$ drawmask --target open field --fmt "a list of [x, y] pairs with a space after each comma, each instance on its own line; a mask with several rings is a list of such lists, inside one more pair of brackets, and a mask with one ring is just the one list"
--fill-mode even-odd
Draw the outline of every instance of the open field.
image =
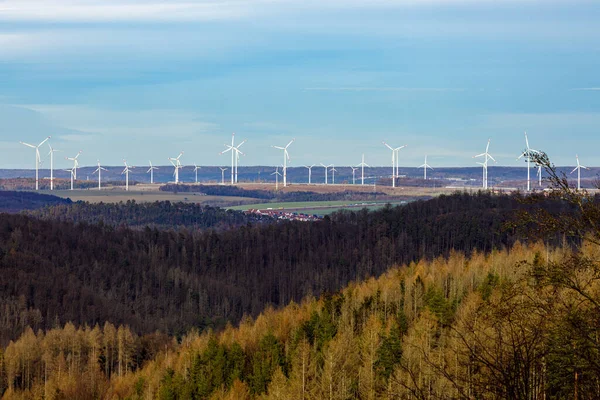
[[305, 202], [290, 202], [268, 203], [250, 204], [238, 206], [230, 207], [230, 209], [244, 211], [249, 209], [268, 210], [283, 210], [308, 214], [326, 215], [341, 209], [363, 209], [361, 208], [375, 209], [380, 208], [389, 203], [393, 205], [402, 204], [406, 203], [406, 201], [349, 201], [309, 201]]
[[[459, 190], [477, 190], [480, 188], [468, 187], [460, 188], [434, 187], [430, 188], [424, 187], [398, 187], [394, 188], [390, 186], [339, 184], [291, 184], [286, 187], [279, 185], [279, 192], [293, 192], [300, 191], [320, 193], [332, 193], [345, 191], [364, 192], [378, 192], [396, 196], [433, 196], [441, 194], [449, 194]], [[271, 191], [275, 190], [275, 183], [240, 183], [236, 186], [250, 190], [267, 190]]]
[[85, 201], [93, 203], [103, 202], [108, 203], [126, 202], [128, 200], [134, 200], [141, 203], [144, 202], [167, 201], [176, 202], [186, 202], [211, 205], [229, 205], [235, 203], [239, 204], [248, 203], [256, 203], [258, 199], [244, 197], [222, 196], [210, 196], [197, 193], [176, 193], [159, 191], [157, 187], [154, 191], [153, 189], [139, 190], [137, 186], [135, 190], [126, 191], [122, 189], [84, 190], [46, 191], [45, 193], [51, 194], [65, 198], [69, 198], [73, 201]]

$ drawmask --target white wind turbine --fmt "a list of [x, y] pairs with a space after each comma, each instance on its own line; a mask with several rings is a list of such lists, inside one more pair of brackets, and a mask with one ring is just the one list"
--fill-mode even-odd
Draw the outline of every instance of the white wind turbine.
[[73, 174], [73, 179], [76, 180], [77, 178], [77, 168], [79, 167], [79, 163], [78, 158], [82, 152], [81, 150], [73, 157], [65, 157], [65, 159], [72, 161], [73, 161], [73, 166], [72, 170]]
[[399, 146], [401, 147], [394, 148], [384, 141], [382, 141], [383, 144], [391, 150], [392, 150], [392, 186], [395, 187], [396, 178], [398, 177], [399, 173], [399, 150], [403, 149], [403, 148], [407, 147], [407, 145]]
[[35, 149], [35, 159], [36, 181], [36, 190], [39, 190], [39, 169], [41, 161], [41, 159], [39, 151], [39, 147], [43, 145], [45, 142], [49, 140], [51, 136], [47, 136], [42, 142], [40, 142], [37, 146], [20, 141], [20, 143], [28, 147]]
[[369, 167], [369, 165], [365, 163], [364, 158], [364, 152], [362, 155], [362, 161], [361, 163], [357, 165], [357, 167], [361, 167], [361, 185], [364, 185], [364, 166]]
[[97, 168], [94, 172], [93, 170], [93, 174], [98, 173], [98, 190], [101, 190], [101, 172], [104, 171], [108, 171], [108, 170], [100, 165], [100, 161], [98, 160], [97, 164]]
[[331, 164], [332, 178], [332, 184], [335, 184], [335, 172], [337, 171], [334, 166], [335, 165]]
[[125, 159], [123, 160], [125, 167], [123, 171], [122, 171], [121, 175], [124, 174], [126, 175], [126, 191], [128, 191], [129, 184], [129, 174], [130, 170], [134, 168], [134, 167], [128, 165], [126, 160]]
[[328, 168], [333, 166], [332, 164], [328, 165], [326, 165], [322, 163], [320, 163], [321, 166], [325, 168], [325, 185], [329, 184], [328, 183]]
[[151, 181], [151, 182], [149, 183], [154, 184], [153, 173], [154, 170], [158, 170], [158, 167], [155, 167], [153, 166], [151, 161], [149, 161], [149, 170], [148, 168], [147, 173], [150, 173]]
[[228, 168], [219, 167], [222, 173], [222, 178], [221, 183], [222, 185], [226, 184], [224, 182], [224, 174], [225, 172]]
[[425, 159], [424, 164], [418, 167], [424, 169], [424, 180], [427, 180], [427, 170], [428, 168], [432, 170], [434, 169], [429, 165], [427, 163], [427, 155], [425, 155]]
[[579, 160], [578, 155], [576, 155], [577, 165], [571, 172], [571, 174], [576, 171], [578, 172], [577, 177], [577, 190], [580, 190], [581, 188], [580, 184], [581, 174], [581, 169], [590, 169], [580, 164]]
[[353, 166], [349, 167], [352, 169], [352, 175], [353, 181], [353, 185], [355, 185], [355, 173], [357, 169], [358, 171], [358, 168], [356, 167], [351, 167]]
[[178, 156], [174, 158], [170, 157], [167, 159], [170, 161], [174, 168], [174, 172], [175, 182], [177, 185], [179, 182], [179, 170], [183, 167], [180, 160], [181, 156], [185, 153], [182, 150]]
[[275, 175], [276, 179], [276, 190], [278, 190], [278, 177], [281, 176], [281, 173], [279, 173], [278, 168], [280, 167], [276, 167], [276, 171], [271, 174], [271, 175]]
[[491, 158], [495, 163], [496, 161], [489, 153], [489, 148], [491, 140], [492, 139], [488, 139], [485, 152], [477, 155], [472, 158], [484, 157], [484, 161], [483, 163], [479, 162], [477, 162], [477, 164], [482, 165], [483, 170], [482, 187], [485, 189], [489, 188], [488, 187], [488, 162]]
[[236, 146], [234, 145], [235, 133], [232, 133], [232, 140], [231, 145], [226, 144], [224, 146], [228, 148], [220, 153], [219, 154], [221, 155], [231, 150], [232, 163], [231, 164], [231, 184], [238, 183], [238, 170], [239, 156], [244, 154], [239, 148], [248, 140], [244, 140]]
[[50, 150], [48, 154], [50, 157], [50, 190], [53, 190], [53, 183], [54, 179], [53, 174], [53, 153], [61, 150], [54, 149], [49, 143], [48, 145]]
[[284, 160], [283, 167], [283, 179], [284, 187], [288, 186], [287, 185], [287, 162], [290, 159], [289, 154], [287, 150], [290, 145], [295, 141], [294, 137], [285, 147], [275, 146], [271, 146], [274, 148], [281, 150], [283, 150], [283, 156]]
[[542, 167], [543, 166], [539, 165], [537, 167], [537, 172], [536, 174], [539, 180], [539, 185], [541, 188], [542, 184]]
[[198, 173], [197, 171], [202, 168], [201, 167], [196, 165], [197, 164], [194, 164], [195, 180], [196, 185], [198, 182]]
[[311, 182], [312, 168], [316, 165], [314, 164], [310, 166], [305, 166], [307, 165], [303, 166], [308, 169], [308, 184], [311, 184]]
[[75, 167], [74, 167], [70, 169], [66, 169], [63, 171], [70, 172], [70, 190], [74, 190], [74, 175]]
[[530, 191], [530, 170], [531, 156], [534, 154], [540, 154], [540, 152], [536, 150], [530, 148], [529, 144], [528, 139], [527, 133], [525, 132], [526, 150], [516, 159], [518, 160], [524, 157], [527, 159], [527, 191]]

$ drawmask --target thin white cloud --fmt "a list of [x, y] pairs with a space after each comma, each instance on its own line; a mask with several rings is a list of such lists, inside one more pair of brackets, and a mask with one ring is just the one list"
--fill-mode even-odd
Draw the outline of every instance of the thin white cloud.
[[[214, 123], [205, 121], [196, 113], [175, 110], [162, 109], [146, 110], [114, 110], [78, 105], [24, 105], [20, 107], [38, 112], [56, 125], [80, 132], [88, 132], [103, 136], [120, 137], [124, 136], [137, 138], [160, 137], [166, 136], [182, 138], [187, 138], [199, 133], [210, 133], [218, 129], [218, 125]], [[85, 135], [74, 135], [75, 140], [81, 140]]]
[[0, 4], [0, 20], [11, 21], [83, 22], [120, 21], [194, 21], [232, 19], [247, 15], [250, 10], [247, 1], [230, 1], [226, 2], [212, 1], [176, 1], [170, 2], [148, 1], [125, 1], [107, 0], [103, 1], [89, 0], [55, 0], [50, 3], [45, 0], [6, 0]]
[[[326, 0], [230, 0], [226, 1], [210, 0], [177, 0], [168, 2], [155, 0], [56, 0], [51, 2], [44, 0], [0, 0], [0, 20], [9, 21], [87, 22], [98, 22], [105, 21], [122, 22], [200, 21], [237, 19], [259, 14], [269, 14], [285, 11], [336, 9], [346, 10], [350, 8], [378, 9], [440, 5], [460, 5], [469, 4], [494, 3], [498, 0]], [[505, 0], [514, 3], [548, 3], [548, 0]], [[554, 4], [566, 1], [554, 0]]]
[[463, 88], [419, 88], [397, 87], [309, 87], [304, 90], [311, 91], [319, 91], [342, 92], [461, 92], [467, 90]]
[[574, 91], [600, 91], [600, 87], [589, 87], [585, 88], [576, 88], [570, 90]]

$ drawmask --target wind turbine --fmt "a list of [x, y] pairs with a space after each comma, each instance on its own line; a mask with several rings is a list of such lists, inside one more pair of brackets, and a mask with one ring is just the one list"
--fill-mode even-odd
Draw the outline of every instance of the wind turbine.
[[240, 154], [245, 155], [239, 148], [248, 140], [244, 140], [236, 146], [234, 145], [235, 133], [232, 133], [232, 140], [231, 145], [225, 144], [225, 146], [227, 149], [219, 153], [221, 155], [231, 150], [232, 161], [231, 168], [231, 184], [238, 183], [238, 168], [239, 158]]
[[47, 136], [42, 142], [40, 142], [37, 146], [20, 141], [20, 143], [28, 147], [34, 148], [35, 150], [35, 159], [36, 181], [36, 190], [39, 190], [39, 168], [41, 161], [41, 159], [39, 151], [39, 147], [41, 146], [47, 141], [51, 138], [51, 136]]
[[542, 166], [540, 165], [538, 165], [537, 169], [537, 173], [536, 173], [538, 177], [539, 181], [539, 185], [541, 188], [542, 184]]
[[424, 169], [424, 180], [427, 180], [427, 170], [428, 168], [433, 170], [433, 168], [427, 164], [427, 155], [425, 155], [425, 159], [424, 164], [418, 167]]
[[50, 190], [53, 190], [53, 179], [54, 181], [53, 172], [53, 153], [61, 150], [59, 150], [54, 149], [49, 143], [48, 145], [50, 149], [50, 150], [48, 154], [50, 157]]
[[124, 158], [123, 160], [125, 167], [121, 174], [121, 175], [124, 174], [126, 175], [126, 191], [128, 191], [128, 190], [129, 184], [128, 186], [129, 178], [129, 174], [130, 170], [134, 168], [134, 167], [128, 165], [126, 160]]
[[228, 168], [219, 167], [222, 173], [222, 179], [221, 184], [224, 185], [224, 174], [225, 172]]
[[178, 156], [174, 158], [170, 157], [167, 159], [170, 161], [174, 168], [174, 172], [175, 182], [177, 185], [179, 182], [179, 169], [183, 168], [183, 167], [180, 160], [181, 156], [185, 153], [182, 150]]
[[524, 157], [527, 159], [527, 191], [530, 191], [530, 168], [531, 156], [534, 154], [540, 154], [540, 152], [536, 150], [530, 148], [528, 140], [527, 134], [525, 131], [526, 150], [516, 159], [518, 160]]
[[287, 150], [290, 145], [295, 141], [294, 137], [285, 147], [275, 146], [271, 146], [274, 148], [281, 150], [283, 150], [283, 156], [284, 160], [283, 167], [283, 177], [284, 187], [288, 186], [287, 185], [287, 162], [290, 159], [289, 154]]
[[314, 164], [310, 166], [305, 166], [307, 165], [303, 166], [308, 169], [308, 184], [311, 184], [312, 166], [313, 167], [316, 165]]
[[79, 166], [78, 158], [82, 152], [81, 150], [73, 157], [65, 157], [65, 159], [72, 161], [73, 161], [73, 170], [72, 168], [73, 174], [73, 179], [76, 180], [77, 178], [77, 169]]
[[71, 168], [73, 169], [65, 169], [64, 171], [70, 172], [71, 183], [70, 188], [71, 191], [74, 190], [74, 173], [75, 167]]
[[102, 168], [98, 159], [97, 168], [93, 173], [93, 174], [98, 173], [98, 190], [101, 190], [101, 172], [103, 171], [107, 171], [107, 169], [103, 167]]
[[153, 176], [153, 172], [154, 170], [158, 170], [158, 167], [155, 167], [153, 166], [151, 161], [149, 161], [149, 168], [146, 172], [151, 174], [151, 182], [149, 183], [153, 184], [154, 183]]
[[335, 173], [337, 170], [335, 169], [333, 164], [331, 164], [332, 178], [332, 184], [335, 184]]
[[576, 171], [578, 172], [577, 179], [577, 190], [580, 190], [580, 185], [581, 171], [582, 167], [584, 169], [590, 169], [580, 164], [579, 160], [578, 155], [576, 155], [577, 163], [577, 167], [574, 168], [572, 172], [571, 170], [571, 174]]
[[351, 167], [353, 166], [349, 167], [352, 169], [352, 175], [353, 181], [353, 185], [355, 185], [355, 171], [359, 169], [356, 167]]
[[333, 166], [332, 164], [328, 165], [326, 165], [322, 163], [319, 164], [325, 168], [325, 185], [329, 184], [328, 183], [328, 168]]
[[271, 174], [271, 175], [275, 175], [276, 177], [276, 190], [278, 190], [278, 177], [281, 176], [281, 173], [279, 173], [278, 169], [280, 167], [276, 167], [276, 171]]
[[399, 150], [403, 149], [403, 148], [407, 147], [407, 145], [399, 146], [401, 147], [394, 148], [384, 141], [382, 141], [383, 144], [391, 150], [392, 150], [392, 186], [395, 187], [395, 181], [399, 174]]
[[202, 168], [200, 167], [195, 164], [194, 164], [195, 180], [196, 185], [198, 182], [198, 173], [197, 171]]
[[364, 166], [369, 167], [369, 165], [365, 163], [364, 158], [364, 152], [362, 155], [362, 161], [361, 163], [357, 165], [357, 167], [361, 167], [361, 185], [364, 185]]
[[491, 158], [495, 163], [496, 161], [489, 153], [489, 148], [491, 140], [492, 139], [488, 139], [485, 152], [477, 155], [473, 156], [473, 158], [484, 157], [484, 161], [483, 163], [479, 162], [477, 162], [477, 164], [482, 165], [483, 170], [482, 187], [485, 189], [489, 188], [488, 187], [488, 162]]

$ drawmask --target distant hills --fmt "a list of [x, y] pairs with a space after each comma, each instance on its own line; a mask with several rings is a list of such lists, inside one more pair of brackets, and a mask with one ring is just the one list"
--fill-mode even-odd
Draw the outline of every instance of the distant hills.
[[[428, 172], [429, 181], [423, 182], [423, 169], [403, 167], [399, 168], [400, 180], [400, 185], [411, 186], [455, 185], [476, 187], [481, 185], [482, 171], [480, 167], [468, 167], [438, 168], [434, 166], [434, 170]], [[526, 167], [507, 167], [490, 165], [489, 170], [489, 182], [491, 186], [499, 186], [521, 188], [525, 187], [526, 177]], [[240, 166], [238, 173], [240, 182], [274, 182], [274, 178], [271, 174], [275, 168], [270, 166]], [[365, 184], [383, 184], [390, 185], [391, 166], [389, 167], [374, 167], [365, 169]], [[198, 172], [198, 181], [217, 183], [221, 182], [221, 171], [218, 166], [203, 166]], [[308, 183], [308, 170], [304, 167], [288, 167], [288, 180], [292, 183]], [[173, 181], [173, 168], [169, 166], [162, 166], [154, 172], [155, 183], [165, 183]], [[0, 178], [35, 177], [35, 170], [26, 170], [0, 169]], [[352, 183], [352, 169], [348, 166], [336, 166], [335, 183]], [[106, 167], [109, 171], [103, 172], [103, 180], [107, 181], [122, 182], [125, 178], [121, 173], [124, 167], [120, 166]], [[130, 181], [149, 182], [150, 178], [146, 166], [140, 166], [130, 171]], [[89, 179], [91, 187], [97, 178], [92, 172], [97, 168], [93, 167], [80, 167], [78, 174], [80, 184]], [[597, 179], [600, 172], [600, 168], [596, 167], [582, 173], [582, 180], [586, 186], [591, 187], [593, 180]], [[180, 172], [180, 178], [183, 183], [190, 183], [195, 182], [195, 174], [192, 167], [184, 167]], [[315, 166], [312, 170], [312, 183], [323, 183], [325, 177], [324, 168]], [[61, 170], [55, 170], [55, 176], [66, 181], [69, 177], [69, 173]], [[576, 174], [570, 175], [571, 167], [561, 167], [558, 172], [565, 172], [570, 179], [576, 179]], [[40, 177], [46, 177], [50, 175], [49, 170], [40, 170]], [[531, 173], [531, 180], [537, 182], [536, 175], [536, 170], [532, 168]], [[225, 183], [230, 182], [230, 170], [225, 172]], [[355, 173], [356, 182], [360, 183], [360, 170]], [[332, 181], [331, 171], [328, 173], [328, 182]]]

